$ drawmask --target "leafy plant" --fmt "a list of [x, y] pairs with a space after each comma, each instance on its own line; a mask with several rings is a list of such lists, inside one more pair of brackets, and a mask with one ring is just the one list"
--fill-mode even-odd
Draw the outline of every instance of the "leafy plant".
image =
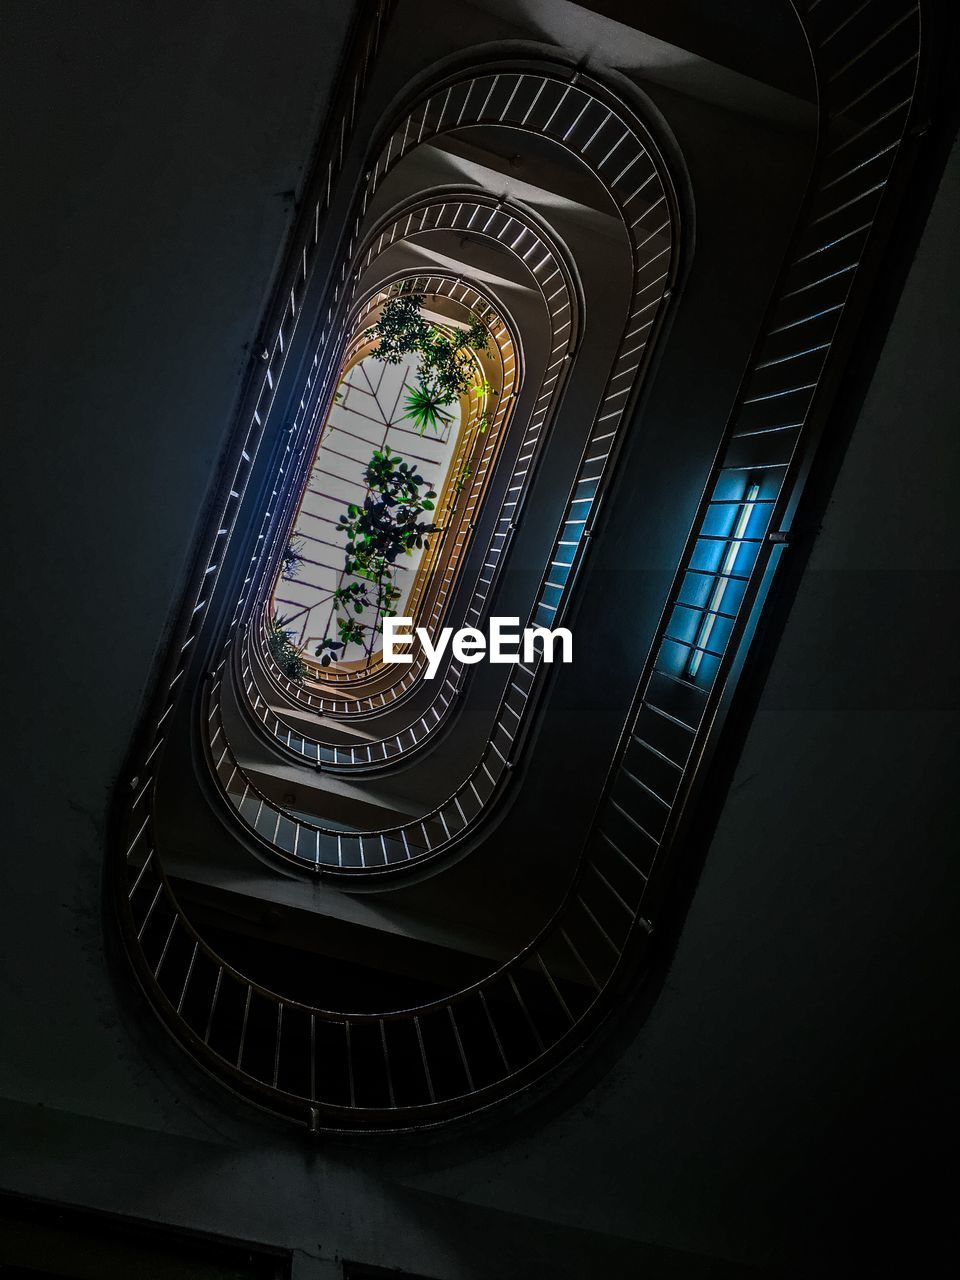
[[344, 644], [331, 638], [325, 638], [315, 647], [315, 655], [320, 657], [321, 666], [328, 666], [331, 662], [336, 654], [340, 650], [344, 648]]
[[347, 585], [338, 587], [333, 593], [333, 600], [335, 605], [353, 609], [355, 613], [362, 614], [370, 604], [369, 589], [363, 582], [355, 582]]
[[274, 660], [285, 675], [296, 684], [302, 684], [307, 673], [307, 666], [302, 656], [302, 650], [293, 643], [293, 632], [286, 630], [287, 620], [273, 613], [269, 620], [267, 634], [267, 646]]
[[376, 324], [367, 330], [367, 336], [378, 341], [372, 356], [388, 364], [399, 364], [406, 356], [417, 355], [419, 364], [418, 384], [407, 398], [404, 417], [414, 422], [422, 435], [428, 427], [438, 432], [453, 416], [444, 412], [458, 397], [474, 388], [489, 389], [485, 380], [477, 381], [473, 353], [488, 350], [489, 332], [482, 320], [474, 319], [465, 329], [428, 323], [422, 313], [424, 294], [402, 292], [386, 300]]
[[365, 336], [378, 341], [377, 348], [372, 354], [384, 363], [395, 365], [400, 364], [407, 355], [418, 353], [430, 343], [431, 326], [422, 315], [423, 294], [401, 292], [388, 299], [383, 305], [379, 319], [367, 332]]
[[306, 561], [303, 552], [303, 540], [299, 538], [290, 540], [282, 553], [282, 577], [288, 580], [296, 579], [300, 566]]
[[361, 615], [369, 608], [375, 609], [374, 629], [382, 629], [382, 618], [395, 615], [395, 605], [401, 594], [392, 574], [397, 558], [428, 546], [427, 539], [438, 527], [423, 515], [434, 510], [437, 494], [415, 468], [388, 448], [374, 451], [362, 475], [368, 490], [362, 505], [350, 504], [337, 525], [337, 531], [346, 533], [344, 572], [357, 580], [339, 587], [333, 593], [334, 608], [344, 609], [346, 616], [334, 615], [340, 642], [325, 638], [314, 649], [323, 666], [329, 665], [335, 652], [349, 644], [366, 644], [370, 627], [350, 615]]
[[458, 396], [471, 390], [477, 382], [472, 352], [486, 350], [490, 336], [482, 322], [475, 321], [465, 330], [448, 330], [439, 326], [431, 326], [429, 341], [419, 349], [422, 382], [447, 403], [453, 402]]
[[404, 418], [412, 421], [422, 436], [428, 427], [438, 433], [444, 425], [452, 421], [452, 415], [444, 411], [448, 402], [437, 397], [432, 387], [421, 384], [408, 393], [404, 403], [405, 411]]
[[364, 625], [349, 617], [337, 617], [337, 626], [341, 644], [345, 647], [350, 643], [364, 645], [367, 629]]
[[472, 476], [472, 468], [469, 462], [465, 462], [454, 484], [455, 495], [458, 499], [465, 486]]
[[425, 537], [436, 530], [436, 525], [418, 519], [425, 512], [433, 511], [437, 494], [413, 466], [386, 447], [373, 453], [363, 475], [368, 491], [362, 507], [352, 503], [338, 525], [338, 530], [348, 534], [346, 571], [351, 574], [356, 569], [362, 577], [375, 581], [379, 578], [378, 560], [382, 558], [390, 565], [402, 554], [424, 546]]

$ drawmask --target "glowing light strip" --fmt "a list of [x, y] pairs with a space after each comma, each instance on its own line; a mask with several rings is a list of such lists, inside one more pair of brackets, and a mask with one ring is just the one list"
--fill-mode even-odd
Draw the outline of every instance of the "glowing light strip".
[[696, 648], [692, 649], [687, 663], [686, 674], [691, 679], [695, 679], [703, 657], [703, 653], [714, 627], [717, 615], [723, 600], [732, 570], [739, 552], [741, 543], [756, 504], [760, 489], [759, 484], [752, 484], [747, 489], [730, 537], [707, 608], [704, 614], [695, 642]]

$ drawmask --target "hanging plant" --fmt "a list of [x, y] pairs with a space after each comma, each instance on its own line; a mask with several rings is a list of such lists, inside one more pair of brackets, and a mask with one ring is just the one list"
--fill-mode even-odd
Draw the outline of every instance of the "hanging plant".
[[337, 626], [341, 644], [344, 648], [350, 643], [364, 645], [367, 629], [364, 625], [349, 617], [337, 617]]
[[329, 665], [337, 652], [348, 644], [367, 644], [372, 625], [358, 622], [357, 617], [371, 608], [375, 611], [374, 630], [381, 630], [383, 617], [395, 616], [395, 604], [402, 595], [393, 578], [393, 566], [400, 556], [426, 547], [429, 536], [438, 530], [435, 524], [420, 517], [434, 510], [437, 494], [415, 468], [388, 448], [374, 451], [362, 475], [368, 490], [362, 505], [350, 504], [337, 525], [337, 531], [346, 533], [344, 572], [356, 580], [338, 587], [332, 594], [335, 609], [342, 609], [347, 616], [334, 615], [339, 641], [327, 637], [314, 648], [323, 666]]
[[289, 580], [296, 580], [300, 568], [305, 560], [303, 553], [303, 539], [295, 538], [290, 540], [282, 553], [282, 578]]
[[394, 365], [400, 364], [407, 355], [418, 353], [429, 345], [431, 326], [423, 316], [421, 310], [425, 295], [417, 293], [398, 293], [384, 302], [378, 321], [363, 335], [369, 339], [375, 339], [378, 345], [372, 355], [384, 363]]
[[473, 472], [469, 460], [463, 464], [461, 471], [455, 480], [454, 489], [456, 498], [459, 498], [465, 486], [472, 476]]
[[319, 657], [322, 666], [328, 666], [340, 650], [344, 648], [344, 644], [331, 638], [325, 638], [315, 647], [315, 655]]
[[307, 673], [307, 666], [302, 656], [302, 649], [298, 648], [293, 641], [293, 633], [286, 629], [289, 620], [272, 613], [269, 619], [267, 633], [267, 644], [274, 661], [287, 678], [301, 686]]
[[362, 614], [370, 604], [369, 589], [363, 582], [356, 582], [337, 588], [333, 593], [333, 601], [336, 606], [342, 606], [348, 609], [352, 608], [356, 614]]
[[404, 418], [411, 420], [422, 435], [429, 428], [437, 432], [453, 419], [445, 410], [461, 396], [476, 387], [488, 387], [485, 381], [477, 378], [474, 353], [488, 350], [490, 336], [486, 324], [475, 318], [465, 329], [429, 323], [421, 313], [425, 295], [417, 293], [400, 293], [386, 300], [377, 323], [366, 331], [366, 336], [378, 343], [371, 356], [388, 364], [398, 365], [408, 356], [417, 355], [419, 365], [419, 382], [406, 399]]

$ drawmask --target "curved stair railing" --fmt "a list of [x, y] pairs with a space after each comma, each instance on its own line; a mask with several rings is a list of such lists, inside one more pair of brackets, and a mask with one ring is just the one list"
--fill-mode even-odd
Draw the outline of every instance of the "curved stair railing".
[[[338, 766], [364, 766], [389, 760], [410, 747], [422, 745], [444, 718], [469, 669], [454, 659], [448, 664], [427, 707], [414, 710], [407, 725], [352, 751], [325, 743], [320, 735], [305, 737], [303, 729], [284, 720], [276, 694], [287, 694], [291, 705], [328, 715], [343, 711], [344, 700], [319, 694], [311, 681], [300, 689], [278, 672], [269, 655], [263, 622], [248, 631], [242, 679], [251, 711], [280, 742], [311, 763], [326, 762]], [[547, 304], [543, 284], [535, 276], [551, 322], [547, 368], [525, 426], [511, 477], [505, 485], [500, 510], [481, 562], [472, 596], [465, 601], [464, 617], [477, 624], [487, 611], [511, 543], [511, 537], [534, 476], [548, 435], [550, 420], [570, 362], [566, 358], [576, 333], [572, 290], [553, 291], [561, 297]], [[348, 704], [355, 714], [388, 708], [420, 682], [426, 664], [420, 654], [412, 665], [394, 667], [393, 685]], [[456, 217], [445, 220], [453, 227], [475, 220], [479, 209], [486, 219], [497, 207], [511, 212], [499, 228], [515, 241], [520, 212], [482, 197], [456, 201]], [[455, 566], [448, 566], [426, 622], [428, 629], [440, 627], [453, 590]], [[490, 433], [498, 432], [514, 385], [508, 384]], [[544, 271], [559, 259], [539, 255]], [[478, 471], [477, 484], [486, 485], [487, 471]], [[478, 498], [474, 496], [468, 515], [476, 511]], [[270, 677], [267, 688], [260, 677], [265, 671]], [[419, 230], [421, 218], [418, 214], [412, 229]]]
[[[386, 671], [391, 683], [381, 686], [375, 694], [363, 695], [363, 686], [371, 683], [370, 674], [365, 672], [358, 676], [316, 670], [315, 677], [300, 687], [287, 679], [271, 660], [262, 626], [256, 632], [259, 656], [277, 691], [295, 707], [327, 715], [359, 714], [365, 711], [381, 709], [413, 687], [422, 675], [423, 666], [419, 663], [409, 669], [394, 668]], [[489, 428], [483, 462], [472, 479], [467, 507], [468, 517], [472, 517], [490, 480], [490, 468], [517, 395], [517, 364], [515, 352], [505, 355], [507, 367], [503, 389]], [[528, 424], [519, 457], [535, 460], [543, 421], [554, 399], [561, 378], [549, 376], [541, 389], [541, 397]], [[456, 560], [447, 564], [448, 574], [433, 602], [431, 613], [425, 621], [428, 628], [438, 626], [448, 603], [455, 576]], [[432, 275], [422, 279], [440, 291], [445, 288], [461, 296], [486, 300], [486, 293], [456, 281]], [[553, 331], [552, 349], [561, 359], [574, 331], [571, 317]], [[472, 210], [493, 207], [483, 195], [455, 202], [465, 224]], [[436, 212], [436, 202], [416, 210], [419, 224]], [[271, 574], [263, 572], [260, 596], [266, 595]], [[498, 559], [501, 550], [495, 534], [489, 553]], [[328, 684], [345, 688], [344, 697], [325, 689]], [[374, 670], [375, 676], [384, 674], [384, 668]], [[515, 470], [521, 470], [525, 470], [518, 461]], [[409, 215], [400, 220], [409, 224]]]
[[[130, 955], [147, 995], [171, 1032], [208, 1071], [250, 1101], [311, 1129], [394, 1130], [428, 1126], [478, 1111], [530, 1088], [575, 1051], [622, 999], [621, 980], [635, 974], [649, 950], [687, 800], [718, 722], [753, 616], [803, 481], [803, 464], [817, 438], [843, 356], [847, 320], [863, 301], [865, 256], [876, 251], [875, 232], [896, 180], [904, 137], [917, 116], [921, 4], [864, 4], [857, 0], [818, 0], [797, 7], [810, 41], [819, 88], [820, 152], [790, 249], [688, 545], [592, 830], [564, 899], [553, 918], [503, 965], [442, 1000], [372, 1013], [345, 1013], [321, 990], [312, 1004], [285, 998], [227, 963], [193, 930], [166, 881], [153, 837], [151, 773], [132, 788], [119, 908]], [[693, 605], [701, 621], [715, 617], [709, 635], [675, 634], [684, 584], [706, 575], [711, 584], [707, 606]], [[718, 604], [713, 595], [721, 581], [729, 584]]]
[[[498, 521], [484, 557], [484, 572], [491, 582], [478, 584], [474, 607], [479, 611], [494, 575], [498, 573], [514, 525], [536, 471], [550, 418], [566, 377], [578, 335], [578, 308], [575, 284], [558, 243], [527, 211], [477, 192], [420, 201], [371, 237], [382, 252], [401, 240], [436, 228], [469, 230], [473, 236], [507, 248], [523, 235], [522, 248], [535, 260], [524, 265], [543, 302], [550, 326], [548, 363], [525, 429], [511, 481], [506, 490]], [[289, 680], [271, 663], [264, 636], [259, 642], [260, 655], [277, 689], [298, 707], [328, 715], [355, 715], [379, 711], [420, 682], [426, 664], [421, 661], [389, 673], [390, 684], [364, 696], [362, 687], [370, 678], [317, 672], [321, 684], [311, 680], [301, 688]], [[511, 400], [503, 396], [491, 428], [491, 436], [501, 431]], [[437, 626], [452, 586], [451, 579], [428, 626]], [[356, 686], [348, 699], [325, 689], [330, 682], [338, 689]], [[263, 572], [261, 594], [265, 593], [269, 566]], [[372, 259], [372, 249], [359, 259], [368, 266]], [[472, 286], [460, 285], [460, 289], [485, 297]], [[486, 483], [486, 473], [477, 477], [478, 485]]]
[[[602, 185], [623, 220], [634, 261], [634, 280], [642, 262], [649, 273], [642, 286], [647, 292], [623, 337], [633, 345], [620, 347], [622, 385], [611, 393], [607, 433], [598, 433], [597, 445], [614, 437], [633, 386], [629, 358], [641, 361], [658, 317], [660, 303], [676, 268], [675, 246], [670, 243], [670, 228], [676, 223], [676, 200], [651, 137], [642, 122], [604, 86], [577, 70], [572, 73], [553, 64], [530, 64], [529, 70], [491, 68], [450, 77], [425, 94], [390, 134], [372, 167], [351, 226], [348, 249], [359, 242], [364, 210], [389, 172], [415, 147], [466, 125], [495, 125], [549, 138], [583, 162]], [[330, 345], [334, 308], [350, 288], [351, 273], [344, 262], [333, 291], [332, 306], [318, 336], [317, 353]], [[517, 247], [531, 261], [534, 272], [540, 269], [539, 249], [521, 224], [516, 225]], [[554, 604], [549, 595], [542, 603], [541, 617], [549, 618]], [[496, 213], [487, 213], [486, 231], [498, 221]], [[567, 542], [580, 536], [576, 528], [568, 530]], [[648, 251], [655, 241], [660, 245], [653, 255]], [[566, 566], [558, 564], [561, 577]], [[340, 712], [350, 713], [346, 703]]]
[[[205, 723], [210, 734], [216, 776], [228, 800], [244, 819], [247, 805], [256, 804], [255, 832], [262, 837], [261, 821], [292, 837], [274, 849], [277, 856], [295, 858], [305, 868], [330, 874], [383, 873], [400, 864], [405, 867], [448, 850], [476, 828], [504, 775], [513, 767], [523, 737], [541, 695], [548, 668], [539, 650], [530, 661], [517, 664], [502, 696], [489, 737], [452, 796], [435, 811], [440, 831], [423, 822], [404, 824], [396, 829], [325, 840], [324, 835], [335, 835], [257, 797], [228, 743], [219, 711], [219, 681], [214, 683]], [[648, 247], [647, 257], [634, 258], [632, 296], [615, 358], [582, 453], [527, 625], [555, 626], [562, 621], [589, 541], [591, 524], [613, 474], [623, 432], [645, 368], [648, 333], [658, 314], [657, 304], [668, 294], [676, 264], [676, 252], [669, 260], [644, 221], [650, 211], [635, 218], [634, 239]], [[491, 546], [499, 557], [506, 549], [525, 489], [520, 485], [509, 488]], [[561, 355], [548, 368], [531, 425], [534, 441], [539, 440], [565, 361]], [[514, 236], [515, 219], [509, 209], [493, 209], [489, 217], [499, 218]], [[447, 676], [437, 695], [448, 707], [456, 690]], [[374, 843], [382, 857], [373, 862], [364, 849], [364, 836], [376, 835]], [[465, 616], [480, 618], [480, 608], [476, 604]], [[344, 844], [349, 846], [351, 858], [344, 862]], [[480, 576], [485, 595], [489, 586]]]
[[[353, 323], [356, 333], [346, 350], [342, 366], [347, 369], [367, 345], [363, 334], [375, 311], [399, 282], [436, 299], [450, 299], [465, 310], [487, 310], [497, 365], [497, 403], [482, 434], [474, 429], [482, 413], [479, 403], [470, 405], [450, 474], [459, 475], [465, 462], [475, 463], [468, 482], [459, 490], [448, 487], [445, 507], [436, 513], [442, 531], [431, 547], [444, 549], [418, 570], [416, 585], [420, 592], [406, 606], [419, 623], [435, 630], [443, 616], [458, 566], [469, 544], [475, 515], [495, 469], [502, 440], [513, 412], [520, 370], [519, 353], [511, 330], [493, 310], [493, 303], [484, 291], [465, 285], [455, 276], [433, 273], [429, 275], [401, 275], [368, 298]], [[257, 649], [265, 673], [276, 694], [296, 708], [333, 715], [342, 700], [325, 696], [325, 685], [343, 686], [351, 707], [364, 701], [362, 691], [374, 681], [381, 684], [379, 696], [386, 703], [388, 690], [376, 678], [397, 673], [378, 661], [370, 662], [359, 672], [325, 669], [304, 654], [309, 672], [303, 685], [293, 683], [276, 665], [267, 646], [266, 618], [276, 581], [276, 572], [261, 574], [261, 601], [253, 611], [261, 613], [261, 623], [256, 629]], [[291, 505], [291, 529], [303, 493]], [[342, 568], [343, 552], [338, 549], [336, 558]], [[442, 573], [433, 573], [437, 563], [442, 563]]]

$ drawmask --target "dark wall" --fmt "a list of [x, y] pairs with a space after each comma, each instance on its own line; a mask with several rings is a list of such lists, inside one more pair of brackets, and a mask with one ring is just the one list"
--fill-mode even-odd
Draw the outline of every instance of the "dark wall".
[[[825, 1273], [831, 1231], [846, 1220], [861, 1242], [886, 1227], [907, 1183], [928, 1192], [931, 1155], [944, 1132], [945, 1039], [952, 1016], [947, 970], [955, 732], [950, 619], [957, 596], [953, 522], [958, 374], [949, 340], [957, 327], [960, 155], [952, 159], [781, 646], [667, 981], [649, 1021], [604, 1081], [556, 1117], [393, 1152], [309, 1145], [236, 1107], [164, 1043], [105, 963], [100, 898], [103, 811], [178, 584], [289, 213], [338, 44], [347, 7], [285, 0], [271, 5], [167, 2], [163, 11], [117, 3], [5, 3], [6, 174], [18, 175], [3, 243], [14, 273], [3, 390], [16, 396], [5, 417], [3, 513], [7, 608], [3, 756], [0, 1186], [296, 1249], [297, 1277], [332, 1275], [335, 1256], [404, 1267], [441, 1279], [712, 1274], [697, 1254]], [[939, 1206], [908, 1203], [919, 1246], [938, 1228]]]

